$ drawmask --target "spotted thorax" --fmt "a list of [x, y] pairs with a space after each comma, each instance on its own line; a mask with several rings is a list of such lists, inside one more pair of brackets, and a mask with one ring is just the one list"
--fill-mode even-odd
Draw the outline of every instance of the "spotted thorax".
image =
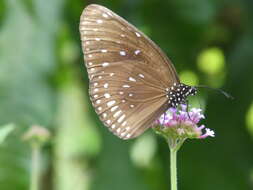
[[168, 93], [167, 95], [169, 107], [171, 107], [175, 108], [180, 104], [186, 104], [186, 99], [189, 95], [190, 96], [196, 95], [197, 91], [197, 89], [195, 87], [183, 84], [184, 83], [176, 84], [178, 83], [174, 83], [172, 87], [166, 89], [166, 90]]

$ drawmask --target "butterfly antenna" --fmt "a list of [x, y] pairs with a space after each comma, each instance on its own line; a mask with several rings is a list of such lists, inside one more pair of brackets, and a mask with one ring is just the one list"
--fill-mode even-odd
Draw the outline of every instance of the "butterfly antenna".
[[234, 97], [228, 93], [224, 91], [223, 90], [218, 88], [214, 88], [204, 85], [199, 85], [194, 87], [199, 88], [204, 88], [216, 91], [222, 94], [227, 98], [230, 99], [234, 99]]

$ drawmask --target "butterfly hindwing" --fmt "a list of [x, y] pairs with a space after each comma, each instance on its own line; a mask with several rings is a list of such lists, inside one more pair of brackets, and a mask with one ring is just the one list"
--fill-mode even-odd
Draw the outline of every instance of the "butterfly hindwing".
[[132, 138], [137, 136], [144, 132], [153, 122], [160, 115], [166, 110], [166, 88], [174, 83], [179, 81], [177, 77], [175, 69], [168, 59], [159, 48], [140, 31], [123, 19], [108, 9], [98, 5], [90, 5], [84, 9], [81, 16], [80, 25], [80, 30], [84, 57], [90, 81], [89, 91], [92, 103], [101, 120], [112, 132], [121, 138], [126, 139]]

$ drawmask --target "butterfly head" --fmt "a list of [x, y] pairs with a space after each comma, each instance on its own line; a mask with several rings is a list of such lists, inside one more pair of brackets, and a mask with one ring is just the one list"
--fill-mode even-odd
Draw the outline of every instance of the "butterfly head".
[[169, 107], [173, 107], [175, 108], [180, 104], [186, 104], [186, 100], [188, 96], [191, 96], [196, 95], [197, 91], [198, 90], [194, 87], [180, 83], [174, 83], [172, 87], [166, 89], [168, 93], [167, 94], [168, 101]]

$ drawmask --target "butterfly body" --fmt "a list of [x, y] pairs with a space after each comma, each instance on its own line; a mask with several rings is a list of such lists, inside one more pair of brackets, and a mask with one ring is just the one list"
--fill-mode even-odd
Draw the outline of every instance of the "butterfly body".
[[182, 83], [176, 84], [178, 83], [174, 83], [171, 87], [166, 89], [166, 90], [168, 93], [166, 97], [168, 98], [168, 108], [171, 107], [175, 108], [180, 104], [187, 104], [186, 99], [189, 95], [190, 96], [196, 95], [197, 91], [196, 88], [188, 85], [186, 85]]
[[158, 117], [170, 107], [175, 107], [180, 103], [184, 103], [187, 96], [196, 94], [196, 89], [180, 83], [177, 73], [172, 63], [159, 47], [146, 36], [132, 25], [116, 14], [103, 6], [97, 5], [89, 5], [84, 10], [80, 19], [80, 32], [85, 62], [89, 77], [89, 90], [90, 98], [94, 108], [100, 119], [114, 134], [123, 139], [130, 139], [138, 136], [151, 126]]

